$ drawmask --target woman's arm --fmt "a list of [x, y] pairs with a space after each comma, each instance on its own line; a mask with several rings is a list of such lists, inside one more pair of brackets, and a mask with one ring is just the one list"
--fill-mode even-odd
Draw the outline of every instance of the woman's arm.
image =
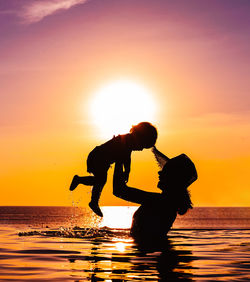
[[118, 197], [124, 200], [126, 200], [135, 203], [141, 204], [146, 201], [151, 201], [157, 198], [159, 198], [160, 194], [161, 193], [156, 193], [143, 191], [139, 189], [128, 187], [125, 182], [125, 179], [123, 171], [123, 167], [121, 162], [116, 162], [115, 165], [113, 180], [113, 194]]

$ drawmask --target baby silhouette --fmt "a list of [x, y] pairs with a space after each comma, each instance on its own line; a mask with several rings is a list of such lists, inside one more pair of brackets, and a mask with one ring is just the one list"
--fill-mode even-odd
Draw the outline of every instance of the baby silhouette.
[[102, 212], [99, 206], [99, 201], [102, 190], [107, 180], [107, 173], [109, 168], [112, 163], [119, 161], [123, 163], [125, 181], [127, 182], [129, 177], [131, 161], [131, 155], [132, 151], [140, 151], [146, 148], [150, 148], [154, 146], [157, 138], [157, 131], [155, 127], [148, 122], [142, 122], [130, 128], [130, 133], [122, 135], [115, 136], [110, 140], [103, 144], [94, 148], [89, 154], [87, 160], [87, 172], [94, 174], [90, 176], [80, 176], [76, 175], [74, 176], [69, 189], [72, 191], [80, 184], [91, 186], [93, 186], [92, 191], [91, 200], [88, 206], [99, 216], [103, 216]]

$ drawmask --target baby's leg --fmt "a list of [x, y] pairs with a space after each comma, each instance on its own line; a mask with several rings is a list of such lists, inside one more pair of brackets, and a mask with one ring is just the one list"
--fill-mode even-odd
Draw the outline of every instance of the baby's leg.
[[72, 191], [80, 184], [88, 185], [89, 186], [93, 186], [95, 183], [95, 177], [93, 176], [89, 176], [81, 177], [77, 175], [76, 174], [73, 178], [72, 182], [70, 186], [70, 191]]
[[79, 184], [83, 184], [89, 186], [93, 186], [95, 183], [95, 176], [89, 176], [79, 177], [78, 175], [79, 183]]
[[107, 171], [95, 174], [95, 183], [92, 189], [92, 193], [91, 200], [89, 204], [90, 208], [98, 215], [102, 217], [103, 217], [103, 215], [99, 206], [99, 201], [102, 190], [107, 180]]

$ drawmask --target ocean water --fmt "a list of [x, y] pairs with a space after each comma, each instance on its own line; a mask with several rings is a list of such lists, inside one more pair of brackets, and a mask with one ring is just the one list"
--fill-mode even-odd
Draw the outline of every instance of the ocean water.
[[71, 207], [0, 207], [0, 281], [179, 281], [250, 281], [250, 208], [195, 208], [184, 216], [178, 217], [164, 244], [155, 248], [149, 248], [136, 245], [129, 235], [129, 228], [135, 207], [102, 207], [105, 219], [101, 220], [87, 208]]

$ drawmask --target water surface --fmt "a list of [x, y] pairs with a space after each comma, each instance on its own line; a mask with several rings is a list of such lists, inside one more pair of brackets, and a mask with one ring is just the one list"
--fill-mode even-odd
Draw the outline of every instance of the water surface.
[[[103, 209], [106, 220], [101, 223], [88, 209], [68, 207], [0, 207], [0, 281], [179, 281], [249, 281], [250, 273], [250, 208], [196, 208], [186, 216], [178, 218], [165, 243], [155, 249], [149, 249], [136, 245], [129, 235], [129, 229], [125, 226], [129, 224], [135, 207], [107, 207]], [[114, 214], [120, 216], [113, 223]]]

